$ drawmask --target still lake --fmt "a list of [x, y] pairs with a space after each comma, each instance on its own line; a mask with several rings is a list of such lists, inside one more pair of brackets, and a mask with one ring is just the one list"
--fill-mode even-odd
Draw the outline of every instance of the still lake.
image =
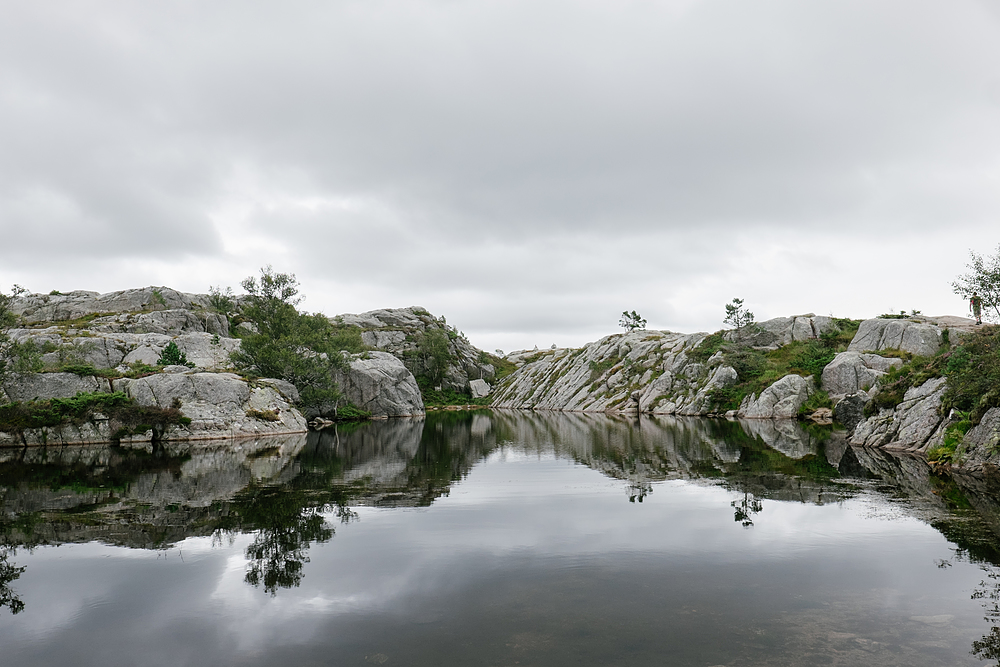
[[434, 665], [691, 665], [993, 665], [1000, 654], [1000, 493], [984, 481], [936, 476], [919, 459], [849, 448], [842, 437], [785, 423], [484, 411], [432, 413], [427, 418], [342, 426], [333, 431], [236, 443], [176, 443], [152, 453], [98, 446], [0, 450], [0, 665]]

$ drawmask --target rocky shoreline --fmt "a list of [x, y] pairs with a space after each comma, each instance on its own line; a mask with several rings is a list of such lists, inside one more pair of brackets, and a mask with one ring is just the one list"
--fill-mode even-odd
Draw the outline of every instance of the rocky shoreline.
[[[848, 346], [812, 377], [792, 372], [745, 396], [735, 408], [720, 412], [719, 400], [741, 377], [722, 351], [707, 355], [703, 348], [710, 334], [644, 330], [608, 336], [577, 349], [524, 350], [497, 359], [477, 349], [459, 332], [418, 306], [336, 316], [331, 320], [341, 327], [357, 327], [369, 351], [352, 355], [337, 380], [349, 404], [377, 419], [425, 415], [425, 391], [451, 392], [455, 404], [519, 410], [724, 417], [743, 420], [787, 420], [797, 418], [817, 391], [829, 397], [828, 415], [844, 427], [846, 440], [855, 446], [909, 451], [922, 456], [941, 444], [956, 416], [940, 414], [946, 379], [937, 376], [907, 390], [898, 405], [873, 411], [870, 403], [882, 377], [903, 365], [902, 355], [932, 356], [956, 343], [973, 322], [955, 317], [862, 320]], [[185, 294], [163, 286], [103, 294], [88, 292], [20, 296], [12, 306], [22, 324], [8, 333], [17, 343], [33, 343], [40, 352], [47, 372], [11, 377], [0, 389], [0, 404], [66, 398], [80, 393], [121, 392], [142, 406], [178, 407], [190, 422], [123, 434], [103, 415], [54, 427], [0, 432], [0, 445], [95, 443], [119, 440], [132, 446], [147, 446], [153, 440], [229, 439], [306, 432], [309, 420], [329, 411], [300, 410], [298, 392], [292, 384], [272, 379], [247, 379], [230, 371], [229, 354], [241, 344], [225, 314], [213, 310], [208, 295]], [[818, 339], [838, 328], [833, 318], [808, 314], [759, 322], [744, 343], [756, 350], [772, 351]], [[954, 466], [979, 473], [1000, 462], [994, 451], [1000, 439], [1000, 409], [992, 409], [965, 436]], [[447, 344], [447, 362], [433, 388], [418, 383], [425, 362], [420, 344], [427, 335], [439, 335]], [[170, 343], [186, 356], [187, 366], [154, 367]], [[505, 377], [499, 373], [497, 363], [514, 368]]]

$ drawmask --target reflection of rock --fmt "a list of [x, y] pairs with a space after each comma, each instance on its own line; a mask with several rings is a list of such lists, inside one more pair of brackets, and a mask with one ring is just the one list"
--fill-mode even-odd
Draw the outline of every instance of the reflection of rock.
[[820, 450], [820, 442], [797, 422], [793, 420], [777, 420], [741, 419], [739, 423], [748, 434], [759, 438], [768, 446], [794, 459], [799, 459], [810, 454], [817, 454]]
[[903, 401], [893, 409], [882, 409], [879, 413], [858, 424], [853, 433], [851, 440], [852, 444], [870, 447], [884, 446], [895, 449], [924, 452], [938, 441], [943, 433], [942, 417], [938, 414], [945, 388], [945, 378], [934, 378], [920, 386], [907, 389]]
[[[210, 534], [223, 509], [220, 504], [252, 483], [282, 483], [292, 480], [298, 472], [293, 459], [306, 444], [306, 433], [241, 440], [235, 448], [228, 442], [169, 443], [168, 450], [151, 457], [104, 445], [0, 449], [0, 480], [15, 477], [25, 480], [0, 488], [0, 512], [15, 516], [37, 513], [70, 512], [58, 515], [58, 520], [37, 522], [30, 537], [32, 543], [84, 542], [94, 540], [133, 547], [160, 548], [189, 536]], [[55, 482], [32, 484], [29, 476], [18, 473], [24, 468], [48, 473]]]

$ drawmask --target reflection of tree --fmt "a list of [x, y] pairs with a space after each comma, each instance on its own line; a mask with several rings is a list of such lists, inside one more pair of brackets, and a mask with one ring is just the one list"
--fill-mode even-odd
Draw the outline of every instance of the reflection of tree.
[[299, 585], [303, 575], [303, 565], [309, 561], [307, 551], [312, 542], [325, 543], [334, 536], [334, 529], [328, 526], [322, 513], [332, 510], [344, 524], [357, 516], [346, 505], [347, 498], [343, 491], [329, 487], [318, 489], [301, 488], [300, 484], [294, 484], [297, 488], [251, 485], [234, 498], [229, 508], [231, 512], [219, 529], [228, 533], [256, 531], [256, 537], [244, 552], [248, 561], [245, 581], [252, 586], [263, 586], [265, 591], [274, 596], [279, 588], [291, 588]]
[[745, 491], [742, 500], [735, 500], [731, 502], [731, 506], [735, 508], [734, 517], [735, 521], [742, 524], [744, 529], [753, 526], [752, 515], [762, 512], [762, 502], [751, 493]]
[[13, 615], [21, 612], [24, 608], [24, 603], [11, 588], [9, 584], [18, 579], [25, 569], [8, 562], [8, 558], [16, 554], [15, 548], [7, 547], [0, 547], [0, 607], [8, 607]]
[[1000, 629], [997, 625], [1000, 620], [1000, 572], [983, 566], [989, 580], [982, 580], [972, 594], [971, 599], [982, 600], [985, 613], [984, 620], [992, 624], [989, 632], [980, 639], [976, 640], [972, 643], [972, 654], [982, 660], [1000, 660]]

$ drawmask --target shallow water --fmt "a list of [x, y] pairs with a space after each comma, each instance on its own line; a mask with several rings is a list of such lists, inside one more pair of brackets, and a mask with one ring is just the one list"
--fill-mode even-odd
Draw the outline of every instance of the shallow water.
[[934, 477], [920, 460], [848, 448], [841, 439], [783, 424], [660, 419], [623, 420], [591, 415], [483, 412], [434, 414], [423, 420], [371, 423], [322, 433], [221, 446], [177, 444], [154, 454], [100, 447], [0, 450], [0, 497], [4, 546], [0, 575], [0, 661], [4, 665], [700, 665], [976, 665], [1000, 653], [996, 491], [981, 481]]

